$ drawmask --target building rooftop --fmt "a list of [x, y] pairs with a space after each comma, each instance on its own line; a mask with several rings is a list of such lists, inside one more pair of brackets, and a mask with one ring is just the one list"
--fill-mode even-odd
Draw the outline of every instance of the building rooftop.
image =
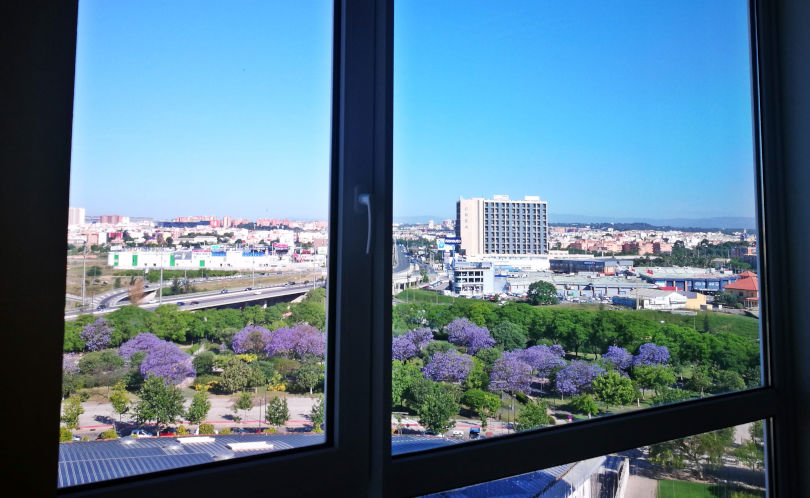
[[758, 279], [755, 275], [754, 277], [741, 278], [735, 282], [729, 284], [724, 287], [724, 290], [730, 290], [753, 291], [758, 291]]

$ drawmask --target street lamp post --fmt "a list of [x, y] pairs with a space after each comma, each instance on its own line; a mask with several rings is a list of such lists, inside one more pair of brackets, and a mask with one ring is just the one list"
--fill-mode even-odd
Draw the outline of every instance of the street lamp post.
[[87, 245], [87, 241], [85, 241], [84, 245], [82, 275], [81, 274], [82, 281], [81, 279], [82, 285], [82, 307], [84, 310], [85, 304], [86, 280], [86, 263]]

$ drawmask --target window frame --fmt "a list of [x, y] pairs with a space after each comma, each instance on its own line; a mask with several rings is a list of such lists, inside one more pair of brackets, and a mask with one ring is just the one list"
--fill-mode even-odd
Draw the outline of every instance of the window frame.
[[[770, 496], [805, 496], [810, 488], [810, 405], [798, 401], [810, 394], [810, 333], [810, 309], [801, 299], [810, 274], [803, 248], [810, 247], [809, 163], [810, 89], [810, 4], [801, 0], [750, 0], [752, 79], [760, 238], [762, 352], [765, 383], [761, 388], [438, 450], [391, 457], [390, 428], [390, 335], [392, 150], [393, 0], [336, 0], [333, 81], [333, 142], [331, 195], [329, 321], [336, 339], [329, 346], [336, 359], [327, 382], [329, 427], [326, 446], [180, 469], [55, 491], [61, 369], [55, 358], [62, 355], [62, 324], [63, 295], [65, 281], [64, 230], [67, 217], [77, 10], [77, 0], [44, 0], [2, 5], [6, 70], [2, 125], [8, 145], [0, 151], [5, 180], [2, 184], [3, 227], [23, 240], [36, 240], [40, 251], [22, 251], [8, 243], [2, 249], [7, 261], [14, 258], [4, 277], [0, 313], [8, 333], [6, 367], [23, 379], [6, 385], [6, 399], [23, 400], [28, 424], [24, 444], [16, 444], [9, 472], [27, 485], [31, 495], [132, 495], [201, 492], [256, 492], [404, 496], [450, 489], [700, 432], [766, 418], [766, 477]], [[354, 203], [357, 185], [369, 186], [373, 202], [372, 252], [365, 256], [366, 214]], [[258, 474], [285, 476], [270, 487], [254, 477]], [[355, 292], [354, 282], [368, 282], [367, 292]], [[350, 431], [349, 423], [368, 429]], [[31, 385], [39, 390], [32, 400]]]

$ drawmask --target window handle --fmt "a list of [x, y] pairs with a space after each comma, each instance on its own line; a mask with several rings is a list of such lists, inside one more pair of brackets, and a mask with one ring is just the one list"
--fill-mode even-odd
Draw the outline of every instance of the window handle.
[[370, 254], [370, 250], [372, 230], [372, 218], [371, 199], [371, 195], [368, 193], [358, 193], [357, 196], [356, 201], [358, 205], [366, 206], [367, 215], [368, 219], [366, 248], [365, 250], [366, 254]]

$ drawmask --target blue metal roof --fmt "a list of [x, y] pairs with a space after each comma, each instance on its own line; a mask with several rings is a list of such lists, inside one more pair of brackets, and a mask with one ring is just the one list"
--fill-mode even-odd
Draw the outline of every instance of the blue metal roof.
[[324, 435], [308, 434], [274, 435], [252, 434], [227, 436], [215, 436], [213, 442], [180, 445], [175, 438], [147, 438], [135, 439], [127, 437], [115, 440], [59, 443], [58, 476], [58, 487], [71, 486], [212, 462], [220, 459], [268, 452], [264, 450], [234, 452], [225, 446], [235, 442], [266, 441], [274, 446], [272, 452], [288, 449], [324, 443]]

